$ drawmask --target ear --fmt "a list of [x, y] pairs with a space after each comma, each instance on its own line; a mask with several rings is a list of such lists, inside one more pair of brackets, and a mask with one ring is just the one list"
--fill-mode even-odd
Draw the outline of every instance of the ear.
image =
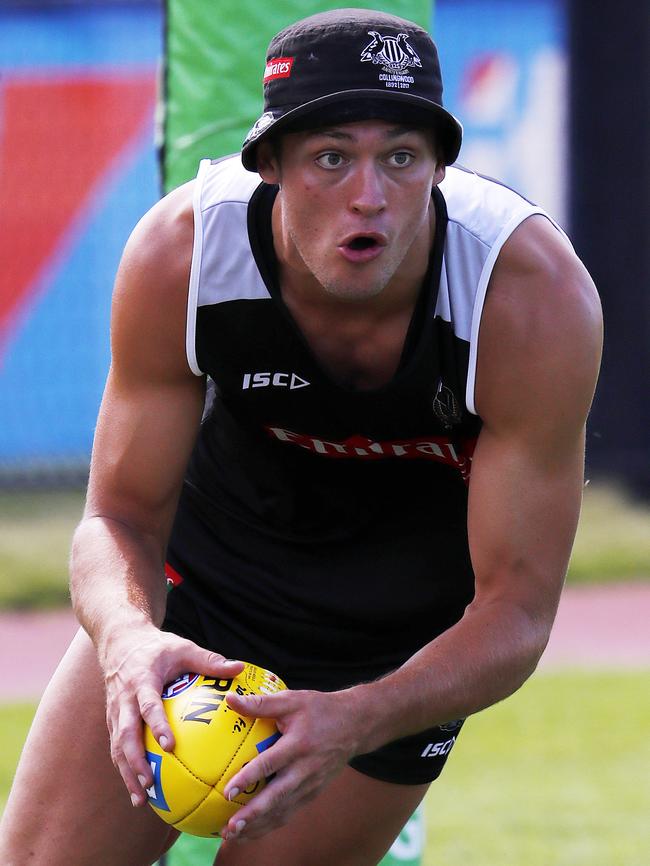
[[442, 163], [438, 163], [435, 170], [432, 186], [436, 186], [444, 180], [446, 172], [446, 166]]
[[268, 141], [264, 141], [259, 144], [256, 155], [257, 161], [257, 169], [258, 173], [266, 183], [279, 185], [280, 181], [280, 166], [276, 148]]

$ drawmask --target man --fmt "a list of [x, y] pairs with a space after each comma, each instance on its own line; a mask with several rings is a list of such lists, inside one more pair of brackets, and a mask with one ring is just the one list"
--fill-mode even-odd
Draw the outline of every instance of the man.
[[[401, 18], [360, 10], [340, 10], [299, 21], [271, 41], [265, 74], [265, 110], [238, 157], [202, 165], [197, 181], [173, 192], [144, 217], [127, 245], [116, 282], [112, 333], [113, 361], [98, 422], [86, 512], [74, 538], [71, 583], [74, 606], [84, 629], [76, 638], [42, 701], [5, 814], [1, 863], [139, 865], [155, 860], [176, 835], [144, 805], [152, 774], [143, 754], [142, 719], [166, 749], [174, 747], [159, 697], [163, 685], [185, 670], [230, 677], [244, 659], [272, 669], [288, 683], [288, 692], [256, 699], [230, 698], [238, 712], [276, 718], [283, 737], [234, 776], [227, 791], [232, 798], [259, 778], [274, 777], [225, 827], [218, 864], [356, 865], [376, 864], [439, 772], [465, 718], [509, 695], [532, 673], [549, 637], [578, 517], [583, 474], [584, 426], [596, 381], [601, 339], [600, 309], [593, 285], [562, 232], [541, 210], [497, 183], [451, 166], [460, 150], [461, 126], [442, 107], [437, 51], [425, 31]], [[165, 597], [164, 556], [176, 588]]]

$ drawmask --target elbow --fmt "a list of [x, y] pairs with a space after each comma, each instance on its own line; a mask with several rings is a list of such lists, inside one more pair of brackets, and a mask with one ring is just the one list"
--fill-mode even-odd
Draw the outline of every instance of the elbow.
[[514, 628], [514, 637], [512, 649], [513, 656], [517, 659], [516, 666], [520, 671], [521, 685], [534, 673], [545, 650], [549, 640], [552, 624], [545, 618], [533, 615], [526, 610], [518, 609], [517, 614], [517, 624]]
[[[501, 680], [504, 696], [517, 690], [535, 671], [548, 643], [553, 621], [553, 615], [532, 611], [526, 606], [516, 601], [500, 599], [480, 604], [483, 622], [491, 625], [484, 632], [484, 636], [491, 641], [491, 647], [487, 654], [492, 656], [492, 669], [496, 679]], [[476, 601], [467, 609], [469, 614], [474, 604], [478, 606]]]

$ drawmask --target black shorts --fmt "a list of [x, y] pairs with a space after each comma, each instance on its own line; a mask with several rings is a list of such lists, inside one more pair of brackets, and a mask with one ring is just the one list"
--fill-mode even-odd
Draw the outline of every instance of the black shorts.
[[[253, 663], [274, 671], [284, 680], [289, 688], [305, 688], [329, 691], [349, 687], [355, 680], [351, 671], [321, 668], [313, 668], [307, 676], [305, 670], [292, 665], [288, 653], [281, 658], [269, 657], [263, 647], [255, 648], [237, 641], [235, 631], [230, 637], [219, 624], [218, 617], [209, 614], [216, 609], [214, 601], [205, 597], [186, 579], [186, 575], [179, 575], [184, 581], [169, 592], [167, 612], [162, 628], [191, 640], [200, 646], [217, 651], [229, 657]], [[464, 720], [456, 720], [389, 743], [375, 751], [355, 757], [350, 762], [350, 767], [373, 778], [392, 783], [415, 785], [430, 783], [439, 776], [456, 741]], [[364, 670], [356, 682], [368, 680]]]

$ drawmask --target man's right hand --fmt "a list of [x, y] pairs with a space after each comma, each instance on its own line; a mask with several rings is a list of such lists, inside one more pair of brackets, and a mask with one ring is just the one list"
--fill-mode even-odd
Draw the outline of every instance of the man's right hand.
[[107, 715], [107, 722], [111, 744], [111, 757], [127, 788], [134, 806], [141, 806], [147, 802], [146, 789], [154, 784], [151, 769], [145, 757], [143, 743], [143, 720], [148, 724], [160, 746], [166, 751], [174, 750], [175, 741], [162, 704], [161, 694], [165, 685], [183, 673], [192, 672], [227, 678], [233, 677], [243, 670], [244, 665], [241, 661], [226, 660], [223, 656], [200, 647], [188, 640], [162, 631], [151, 625], [127, 629], [125, 634], [111, 640], [102, 663], [105, 675]]

